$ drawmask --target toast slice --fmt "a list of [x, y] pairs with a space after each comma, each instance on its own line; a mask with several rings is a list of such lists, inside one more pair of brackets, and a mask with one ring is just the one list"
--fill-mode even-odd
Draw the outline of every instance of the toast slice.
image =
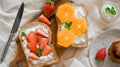
[[[28, 67], [41, 67], [55, 63], [59, 61], [59, 59], [54, 48], [53, 44], [51, 43], [51, 39], [52, 35], [51, 35], [52, 33], [50, 29], [47, 25], [43, 23], [38, 21], [34, 21], [34, 22], [27, 24], [21, 27], [20, 31], [19, 32], [19, 39], [25, 55], [27, 61]], [[40, 34], [42, 33], [38, 31], [42, 31], [40, 30], [43, 29], [42, 32], [43, 33], [45, 34], [43, 34]], [[49, 39], [47, 40], [43, 40], [43, 38], [45, 39]], [[46, 34], [47, 35], [49, 36], [47, 36], [43, 35]], [[35, 34], [32, 33], [35, 32]], [[35, 39], [37, 38], [37, 40]], [[36, 45], [35, 43], [36, 41]], [[37, 52], [36, 50], [37, 48]], [[37, 37], [36, 36], [37, 34]]]
[[[68, 3], [61, 4], [58, 8], [56, 12], [56, 19], [58, 27], [57, 34], [57, 43], [58, 45], [56, 46], [61, 47], [61, 46], [64, 47], [68, 47], [70, 46], [78, 48], [83, 48], [88, 47], [88, 30], [87, 15], [87, 11], [84, 5], [83, 4], [79, 4], [67, 2]], [[74, 27], [73, 23], [74, 25], [76, 22], [74, 24], [73, 22], [77, 20], [74, 19], [80, 19], [82, 20], [78, 20], [77, 24], [78, 23], [79, 23], [83, 25], [82, 28], [84, 29], [81, 29], [76, 32], [76, 29], [69, 29], [69, 28], [70, 24], [72, 28], [72, 24]], [[67, 33], [60, 32], [65, 28], [68, 28], [66, 29], [70, 30], [68, 31], [65, 32]], [[69, 32], [69, 31], [72, 31], [73, 35], [74, 33], [74, 37], [71, 33], [71, 32]], [[59, 34], [62, 35], [64, 36], [59, 36]], [[63, 38], [69, 39], [65, 41], [66, 40]], [[61, 12], [59, 11], [60, 9], [61, 7]], [[65, 6], [66, 6], [67, 4], [67, 7], [62, 7]], [[82, 21], [84, 20], [84, 22], [80, 22]]]

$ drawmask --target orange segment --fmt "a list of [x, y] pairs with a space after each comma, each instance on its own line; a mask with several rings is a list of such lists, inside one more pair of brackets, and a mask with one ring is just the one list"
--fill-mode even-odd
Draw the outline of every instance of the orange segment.
[[74, 9], [70, 4], [66, 3], [64, 4], [59, 6], [56, 13], [57, 18], [62, 22], [60, 23], [64, 23], [70, 21], [71, 21], [74, 16]]
[[67, 29], [63, 29], [62, 31], [58, 32], [57, 36], [58, 44], [59, 45], [64, 47], [68, 47], [73, 43], [74, 39], [74, 34], [72, 32]]
[[71, 32], [72, 32], [76, 35], [82, 35], [87, 29], [87, 24], [85, 20], [85, 19], [80, 18], [82, 19], [78, 18], [74, 18], [74, 20], [72, 22], [71, 28]]

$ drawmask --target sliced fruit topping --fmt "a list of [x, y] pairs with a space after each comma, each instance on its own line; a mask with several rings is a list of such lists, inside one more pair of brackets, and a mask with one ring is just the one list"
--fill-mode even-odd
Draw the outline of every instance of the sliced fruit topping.
[[42, 56], [45, 56], [51, 53], [52, 52], [52, 48], [51, 47], [47, 45], [47, 46], [44, 47], [42, 52]]
[[41, 28], [38, 28], [36, 32], [38, 34], [45, 37], [49, 37], [47, 33]]
[[79, 18], [77, 18], [73, 20], [72, 23], [71, 28], [71, 32], [72, 32], [76, 35], [82, 35], [87, 29], [87, 24], [85, 20], [81, 18], [82, 19]]
[[72, 20], [74, 16], [74, 9], [70, 4], [66, 3], [64, 4], [59, 6], [56, 13], [57, 18], [62, 22], [60, 23], [63, 23], [68, 22]]
[[106, 48], [102, 48], [97, 52], [96, 57], [96, 59], [103, 60], [105, 59], [106, 55]]
[[26, 33], [24, 32], [22, 32], [22, 36], [26, 36]]
[[37, 51], [37, 47], [36, 46], [31, 44], [30, 42], [28, 45], [27, 43], [27, 48], [31, 51], [36, 53]]
[[35, 53], [31, 52], [30, 53], [29, 57], [30, 59], [39, 60], [40, 59]]
[[40, 21], [46, 24], [51, 25], [51, 23], [43, 14], [39, 16], [38, 19]]
[[39, 44], [41, 49], [43, 49], [46, 45], [47, 47], [48, 43], [49, 39], [47, 38], [40, 37], [39, 40]]
[[40, 48], [38, 48], [37, 52], [38, 56], [42, 56], [42, 49]]
[[50, 0], [46, 0], [48, 1], [44, 4], [44, 9], [43, 9], [45, 17], [46, 16], [48, 16], [53, 12], [54, 8], [54, 2]]
[[75, 35], [74, 37], [74, 35], [71, 31], [65, 28], [61, 31], [60, 32], [59, 31], [57, 35], [58, 45], [65, 47], [68, 47], [73, 43]]
[[26, 37], [27, 41], [33, 45], [36, 45], [37, 43], [38, 38], [36, 37], [38, 37], [36, 33], [36, 32], [31, 31]]

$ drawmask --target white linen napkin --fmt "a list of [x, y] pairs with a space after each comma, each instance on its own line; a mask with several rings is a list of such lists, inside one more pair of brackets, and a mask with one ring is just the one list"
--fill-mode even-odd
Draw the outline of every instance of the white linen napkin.
[[65, 66], [66, 67], [86, 67], [80, 62], [78, 62], [80, 61], [75, 58], [72, 58], [68, 60], [63, 62]]
[[[11, 29], [18, 10], [20, 4], [23, 2], [25, 3], [25, 7], [23, 17], [21, 22], [21, 26], [22, 25], [28, 22], [29, 22], [41, 12], [43, 5], [45, 2], [45, 0], [0, 0], [0, 32], [1, 30], [0, 35], [0, 56], [2, 51], [6, 43]], [[98, 11], [99, 11], [97, 6], [95, 4], [94, 0], [71, 0], [74, 1], [76, 3], [81, 3], [85, 4], [88, 9], [88, 15], [87, 20], [88, 18], [89, 27], [88, 31], [89, 39], [92, 39], [102, 31], [103, 31], [110, 28], [120, 28], [120, 18], [114, 22], [109, 24], [104, 21], [103, 20], [100, 15]], [[65, 51], [60, 58], [60, 62], [56, 64], [52, 65], [52, 67], [63, 67], [65, 65], [67, 67], [75, 67], [79, 66], [77, 67], [91, 67], [90, 64], [88, 56], [89, 46], [88, 48], [80, 49], [78, 49], [70, 48]], [[15, 38], [17, 35], [17, 33], [15, 37], [14, 37], [10, 47], [7, 55], [5, 60], [1, 65], [0, 63], [0, 67], [8, 67], [8, 66], [10, 62], [10, 61], [14, 59], [16, 55], [17, 46], [15, 42]], [[69, 63], [67, 62], [72, 61], [70, 66], [68, 66]], [[75, 66], [76, 64], [77, 62], [77, 66], [76, 66]]]

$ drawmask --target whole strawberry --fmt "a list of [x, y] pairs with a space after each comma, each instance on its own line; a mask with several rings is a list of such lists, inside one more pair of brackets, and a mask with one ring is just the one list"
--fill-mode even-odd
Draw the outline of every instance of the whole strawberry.
[[96, 57], [96, 59], [103, 60], [105, 59], [106, 55], [106, 48], [102, 48], [97, 52]]
[[54, 2], [50, 0], [46, 0], [46, 3], [44, 5], [44, 15], [47, 16], [48, 16], [53, 12], [54, 8]]

